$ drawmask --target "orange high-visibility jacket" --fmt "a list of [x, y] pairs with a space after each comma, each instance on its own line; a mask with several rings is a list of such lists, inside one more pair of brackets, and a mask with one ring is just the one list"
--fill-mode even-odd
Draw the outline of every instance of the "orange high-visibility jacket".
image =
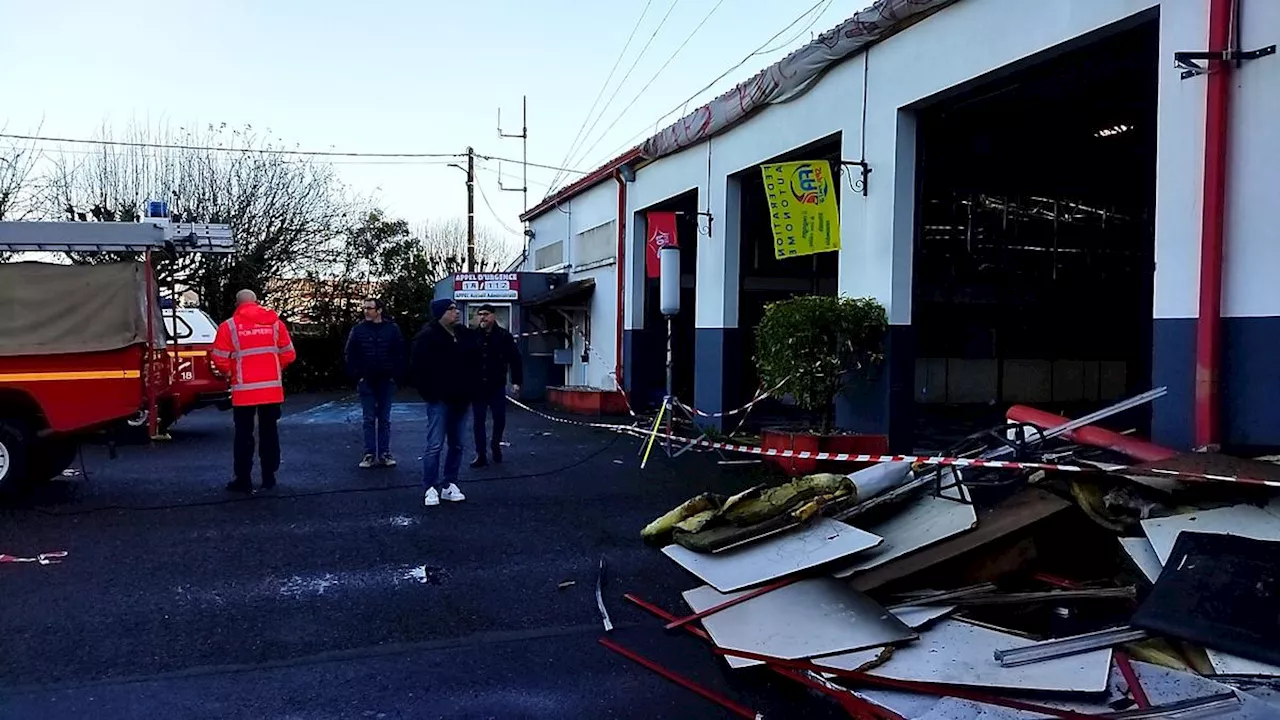
[[237, 406], [250, 406], [282, 403], [284, 399], [282, 376], [283, 370], [296, 359], [296, 353], [286, 327], [275, 312], [252, 302], [238, 306], [232, 318], [219, 325], [212, 353], [213, 364], [222, 374], [231, 377], [232, 405]]

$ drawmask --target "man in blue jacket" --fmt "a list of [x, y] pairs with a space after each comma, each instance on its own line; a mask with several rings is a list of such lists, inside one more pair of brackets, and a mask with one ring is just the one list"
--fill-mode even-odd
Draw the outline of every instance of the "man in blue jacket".
[[364, 319], [352, 329], [345, 347], [345, 359], [349, 375], [356, 380], [363, 411], [364, 455], [358, 466], [369, 469], [377, 465], [393, 467], [397, 464], [389, 450], [390, 440], [390, 416], [397, 380], [404, 375], [405, 350], [402, 332], [394, 322], [384, 316], [385, 304], [380, 298], [368, 298], [363, 301]]
[[[442, 501], [462, 502], [466, 498], [456, 484], [462, 460], [463, 443], [462, 439], [463, 425], [476, 392], [476, 368], [479, 358], [472, 331], [461, 321], [457, 305], [451, 299], [437, 299], [431, 303], [431, 319], [413, 339], [410, 360], [410, 377], [427, 407], [427, 440], [423, 455], [424, 506], [436, 506]], [[441, 453], [445, 455], [441, 475]]]

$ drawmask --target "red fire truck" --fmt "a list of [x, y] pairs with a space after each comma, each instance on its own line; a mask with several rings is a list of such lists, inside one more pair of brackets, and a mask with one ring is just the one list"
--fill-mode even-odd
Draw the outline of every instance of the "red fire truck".
[[33, 252], [93, 251], [139, 253], [143, 261], [74, 266], [37, 262], [0, 264], [0, 485], [51, 478], [70, 466], [83, 435], [131, 418], [146, 417], [151, 437], [159, 433], [159, 401], [173, 395], [180, 353], [171, 353], [152, 265], [154, 252], [231, 252], [234, 246], [228, 226], [171, 225], [165, 217], [154, 217], [139, 223], [78, 223], [0, 222], [0, 251]]

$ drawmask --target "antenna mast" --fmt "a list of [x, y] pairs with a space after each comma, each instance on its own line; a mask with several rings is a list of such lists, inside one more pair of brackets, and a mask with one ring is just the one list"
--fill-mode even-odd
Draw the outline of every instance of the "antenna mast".
[[522, 131], [518, 134], [508, 134], [503, 132], [501, 120], [501, 108], [498, 109], [498, 132], [499, 138], [517, 138], [522, 140], [522, 175], [523, 181], [521, 187], [507, 187], [502, 184], [501, 163], [499, 161], [499, 186], [502, 191], [522, 192], [523, 196], [522, 210], [528, 210], [528, 170], [527, 153], [528, 139], [527, 116], [527, 95], [522, 97]]

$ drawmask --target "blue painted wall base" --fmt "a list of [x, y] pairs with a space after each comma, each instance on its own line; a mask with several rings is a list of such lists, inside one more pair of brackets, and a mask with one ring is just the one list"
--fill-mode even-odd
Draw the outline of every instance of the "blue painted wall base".
[[[720, 412], [737, 408], [746, 401], [741, 397], [743, 353], [742, 332], [737, 328], [697, 328], [695, 332], [694, 397], [693, 406], [705, 412]], [[723, 430], [727, 419], [697, 417], [697, 421], [701, 426]]]
[[[1220, 377], [1222, 398], [1223, 444], [1233, 446], [1280, 447], [1280, 317], [1239, 317], [1223, 319], [1223, 357]], [[1189, 450], [1194, 444], [1194, 407], [1196, 318], [1155, 319], [1153, 337], [1153, 386], [1168, 386], [1168, 394], [1153, 404], [1153, 441], [1178, 450]]]
[[895, 325], [889, 327], [886, 341], [884, 362], [872, 370], [869, 377], [860, 377], [851, 381], [836, 399], [836, 425], [839, 429], [858, 433], [888, 436], [891, 450], [901, 453], [908, 453], [912, 451], [914, 398], [912, 392], [914, 377], [915, 352], [914, 333], [911, 326]]

